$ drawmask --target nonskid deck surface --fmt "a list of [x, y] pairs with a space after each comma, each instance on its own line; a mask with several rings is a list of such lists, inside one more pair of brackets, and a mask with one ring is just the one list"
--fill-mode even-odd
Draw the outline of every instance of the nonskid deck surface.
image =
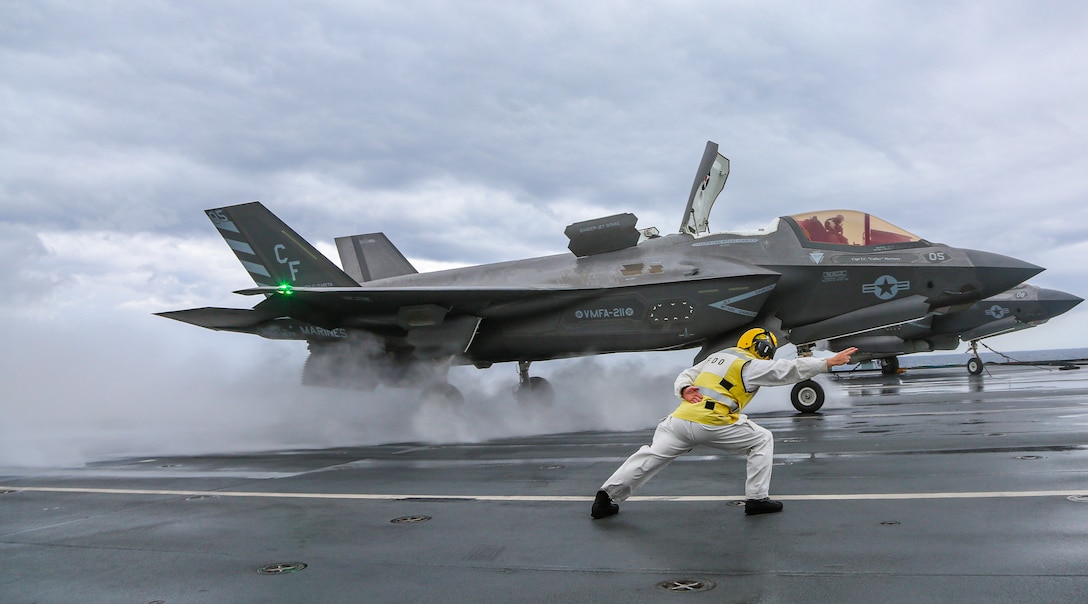
[[776, 446], [772, 494], [786, 503], [782, 514], [746, 517], [736, 504], [743, 492], [744, 459], [698, 448], [655, 477], [611, 518], [591, 521], [588, 508], [597, 487], [625, 457], [650, 439], [651, 430], [558, 434], [461, 445], [404, 444], [258, 454], [121, 460], [59, 470], [0, 471], [0, 602], [457, 602], [703, 601], [748, 602], [1088, 601], [1088, 372], [1026, 367], [999, 367], [976, 379], [960, 369], [915, 369], [890, 378], [872, 372], [838, 375], [825, 381], [830, 402], [818, 416], [802, 416], [783, 410], [752, 414], [754, 420], [775, 432]]

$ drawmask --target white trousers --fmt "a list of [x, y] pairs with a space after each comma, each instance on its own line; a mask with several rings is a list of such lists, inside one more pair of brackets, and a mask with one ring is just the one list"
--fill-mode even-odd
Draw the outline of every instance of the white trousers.
[[690, 451], [697, 445], [704, 445], [732, 453], [747, 453], [747, 476], [745, 484], [745, 497], [751, 499], [768, 498], [773, 459], [773, 437], [770, 431], [757, 425], [745, 417], [733, 425], [713, 426], [680, 419], [669, 416], [659, 423], [650, 445], [642, 447], [628, 458], [600, 488], [616, 501], [623, 501], [644, 483], [679, 456]]

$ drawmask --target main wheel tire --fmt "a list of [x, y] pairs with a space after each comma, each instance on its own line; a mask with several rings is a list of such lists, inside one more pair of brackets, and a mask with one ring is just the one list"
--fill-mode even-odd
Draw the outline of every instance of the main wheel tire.
[[899, 371], [899, 362], [897, 357], [893, 356], [891, 357], [887, 357], [879, 359], [882, 375], [896, 375]]
[[303, 367], [301, 382], [304, 386], [336, 387], [341, 373], [341, 360], [336, 354], [327, 352], [315, 352], [311, 351], [308, 356]]
[[820, 409], [824, 403], [825, 397], [823, 388], [816, 382], [812, 380], [806, 380], [796, 384], [791, 391], [791, 402], [798, 412], [809, 414], [814, 413]]
[[378, 386], [379, 377], [365, 361], [358, 361], [345, 353], [329, 351], [315, 352], [311, 351], [304, 364], [301, 379], [301, 383], [306, 386], [314, 386], [365, 391], [372, 391]]
[[528, 382], [517, 386], [514, 393], [516, 399], [519, 403], [527, 405], [551, 405], [554, 401], [554, 391], [552, 385], [544, 378], [535, 376], [529, 378]]
[[967, 371], [972, 375], [980, 375], [983, 371], [983, 363], [979, 357], [973, 357], [968, 360], [966, 365]]
[[448, 383], [439, 383], [428, 386], [421, 392], [419, 400], [421, 404], [436, 404], [456, 408], [460, 408], [465, 402], [464, 395], [454, 386]]

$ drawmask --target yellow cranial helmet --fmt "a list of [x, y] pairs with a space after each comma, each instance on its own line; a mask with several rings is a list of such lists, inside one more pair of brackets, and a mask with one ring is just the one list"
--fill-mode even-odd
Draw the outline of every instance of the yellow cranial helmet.
[[762, 328], [752, 328], [745, 332], [738, 340], [738, 347], [750, 351], [757, 356], [764, 359], [769, 359], [773, 357], [778, 346], [777, 339], [773, 333], [766, 329]]

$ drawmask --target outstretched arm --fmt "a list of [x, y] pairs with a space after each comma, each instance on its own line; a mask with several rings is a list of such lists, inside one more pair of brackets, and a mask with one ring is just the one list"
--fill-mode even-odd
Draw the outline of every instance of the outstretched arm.
[[745, 387], [750, 391], [756, 386], [775, 386], [793, 384], [813, 377], [820, 373], [829, 372], [832, 367], [848, 363], [852, 354], [856, 352], [857, 348], [848, 348], [828, 358], [803, 357], [794, 359], [754, 360], [747, 364], [742, 373]]
[[855, 346], [841, 351], [826, 359], [826, 363], [828, 370], [835, 366], [843, 365], [849, 363], [852, 354], [856, 353], [858, 349]]

